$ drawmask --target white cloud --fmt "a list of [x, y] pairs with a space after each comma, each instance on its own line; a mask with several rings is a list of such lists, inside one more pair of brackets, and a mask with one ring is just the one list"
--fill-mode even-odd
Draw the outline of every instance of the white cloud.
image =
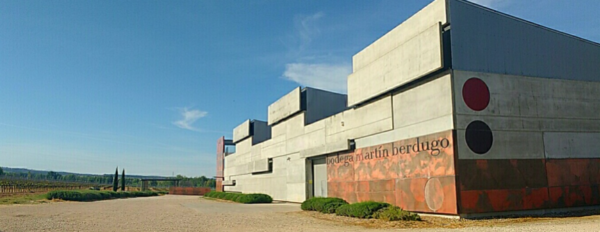
[[198, 129], [192, 126], [194, 125], [191, 125], [199, 119], [206, 116], [207, 112], [194, 109], [191, 110], [186, 107], [186, 108], [179, 109], [182, 117], [183, 118], [179, 120], [172, 123], [180, 128], [189, 130], [198, 131]]
[[301, 85], [341, 93], [346, 93], [347, 89], [347, 77], [351, 72], [351, 65], [343, 62], [330, 51], [320, 49], [316, 50], [311, 48], [312, 45], [321, 34], [320, 26], [318, 21], [326, 15], [322, 12], [318, 12], [311, 15], [297, 15], [294, 19], [294, 33], [290, 35], [289, 39], [288, 56], [291, 60], [287, 62], [282, 77], [287, 80], [292, 81]]
[[347, 64], [317, 64], [295, 63], [286, 64], [286, 69], [283, 74], [284, 78], [297, 83], [301, 85], [335, 92], [346, 93], [347, 89], [347, 77], [351, 72], [351, 66]]
[[309, 16], [295, 16], [295, 27], [297, 31], [298, 35], [300, 39], [300, 49], [302, 49], [306, 46], [310, 44], [314, 37], [319, 36], [320, 32], [319, 28], [315, 24], [315, 22], [324, 16], [325, 13], [319, 12]]
[[510, 4], [512, 0], [468, 0], [470, 1], [477, 4], [482, 5], [486, 7], [497, 9], [495, 8], [501, 8], [506, 6]]

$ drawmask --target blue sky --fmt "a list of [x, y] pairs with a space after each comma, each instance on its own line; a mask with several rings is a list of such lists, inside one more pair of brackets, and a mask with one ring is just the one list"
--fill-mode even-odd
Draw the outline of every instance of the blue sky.
[[[429, 0], [312, 1], [47, 1], [0, 1], [0, 166], [86, 173], [110, 173], [117, 165], [132, 174], [157, 175], [215, 176], [216, 140], [221, 136], [231, 137], [232, 129], [246, 119], [266, 119], [267, 106], [298, 85], [315, 87], [345, 93], [345, 78], [350, 73], [352, 56], [430, 2]], [[478, 0], [477, 2], [497, 10], [593, 41], [600, 42], [600, 21], [597, 17], [600, 1], [592, 0], [565, 1], [561, 0]]]

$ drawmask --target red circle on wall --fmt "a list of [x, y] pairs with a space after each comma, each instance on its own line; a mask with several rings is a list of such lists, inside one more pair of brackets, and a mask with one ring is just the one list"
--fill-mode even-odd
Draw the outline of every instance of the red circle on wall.
[[464, 83], [462, 93], [464, 101], [469, 108], [476, 111], [480, 111], [484, 109], [488, 106], [490, 99], [490, 94], [489, 90], [487, 86], [481, 79], [477, 78], [470, 78]]

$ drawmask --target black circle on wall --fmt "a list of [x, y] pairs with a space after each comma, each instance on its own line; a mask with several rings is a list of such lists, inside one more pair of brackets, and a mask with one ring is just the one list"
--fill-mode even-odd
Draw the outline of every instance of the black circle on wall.
[[487, 152], [491, 149], [493, 142], [493, 135], [491, 130], [489, 126], [485, 123], [481, 121], [477, 120], [472, 122], [467, 126], [465, 136], [468, 147], [474, 152], [478, 154], [483, 154]]

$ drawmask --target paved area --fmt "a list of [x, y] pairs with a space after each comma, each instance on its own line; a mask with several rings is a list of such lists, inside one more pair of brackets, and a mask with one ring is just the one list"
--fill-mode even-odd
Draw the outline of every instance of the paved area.
[[[162, 196], [159, 197], [122, 199], [82, 203], [78, 202], [57, 202], [35, 205], [18, 205], [0, 206], [0, 231], [4, 232], [13, 231], [238, 231], [365, 231], [398, 231], [398, 229], [375, 229], [349, 224], [343, 221], [329, 220], [314, 217], [307, 213], [301, 213], [298, 204], [275, 204], [247, 205], [202, 199], [195, 196]], [[547, 220], [494, 227], [470, 227], [459, 229], [462, 231], [600, 231], [600, 216], [590, 216], [573, 218]], [[458, 231], [454, 229], [430, 228], [428, 229], [411, 229], [411, 231]]]

